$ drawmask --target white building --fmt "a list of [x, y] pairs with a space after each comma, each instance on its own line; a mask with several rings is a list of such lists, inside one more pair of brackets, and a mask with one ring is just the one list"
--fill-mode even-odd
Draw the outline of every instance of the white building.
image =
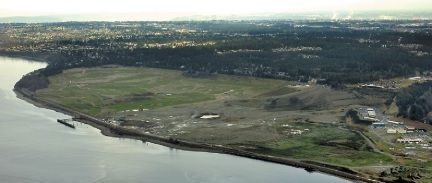
[[408, 132], [404, 129], [400, 128], [395, 128], [397, 129], [389, 128], [391, 129], [387, 129], [387, 134], [394, 134], [398, 133], [399, 134], [404, 134]]
[[397, 139], [397, 142], [400, 143], [422, 143], [423, 141], [422, 139], [418, 138], [404, 138], [400, 139]]
[[374, 118], [376, 117], [376, 113], [374, 109], [372, 108], [368, 108], [367, 111], [369, 117]]

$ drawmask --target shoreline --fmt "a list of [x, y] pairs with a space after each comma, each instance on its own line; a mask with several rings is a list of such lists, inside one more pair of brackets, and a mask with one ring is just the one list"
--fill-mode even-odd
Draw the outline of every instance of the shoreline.
[[138, 130], [119, 126], [108, 123], [100, 119], [94, 117], [69, 108], [48, 100], [42, 99], [34, 96], [34, 93], [25, 89], [14, 87], [14, 91], [17, 95], [17, 97], [30, 103], [38, 107], [44, 108], [72, 116], [78, 121], [89, 125], [100, 130], [103, 135], [113, 137], [135, 139], [177, 149], [183, 150], [216, 153], [226, 154], [264, 161], [286, 165], [297, 168], [302, 168], [313, 173], [314, 171], [354, 181], [369, 182], [374, 183], [383, 181], [376, 180], [365, 177], [361, 174], [344, 167], [331, 165], [319, 162], [304, 160], [299, 160], [279, 157], [256, 153], [242, 150], [242, 149], [202, 143], [197, 143], [148, 134]]

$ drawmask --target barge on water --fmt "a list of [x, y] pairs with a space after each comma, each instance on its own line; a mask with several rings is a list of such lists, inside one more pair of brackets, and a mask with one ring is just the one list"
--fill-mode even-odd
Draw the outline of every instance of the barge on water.
[[57, 119], [57, 123], [58, 122], [68, 127], [75, 129], [75, 125], [74, 125], [70, 123], [67, 122], [72, 120], [64, 119]]

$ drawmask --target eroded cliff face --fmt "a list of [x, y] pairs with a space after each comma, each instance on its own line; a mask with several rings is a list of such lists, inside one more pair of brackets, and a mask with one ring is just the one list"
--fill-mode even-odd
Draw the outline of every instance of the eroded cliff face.
[[24, 89], [33, 92], [40, 89], [47, 88], [49, 84], [49, 81], [47, 77], [40, 73], [41, 70], [37, 70], [24, 76], [16, 83], [14, 88], [17, 89]]

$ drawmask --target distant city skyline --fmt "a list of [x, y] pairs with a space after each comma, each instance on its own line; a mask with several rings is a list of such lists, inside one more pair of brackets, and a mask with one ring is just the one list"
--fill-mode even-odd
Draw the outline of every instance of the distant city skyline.
[[432, 0], [156, 0], [76, 0], [72, 1], [60, 0], [0, 0], [0, 17], [25, 16], [36, 16], [93, 15], [101, 20], [105, 19], [110, 20], [139, 20], [144, 18], [148, 20], [167, 20], [178, 17], [197, 15], [215, 15], [220, 16], [271, 13], [289, 13], [312, 12], [324, 11], [329, 12], [335, 12], [342, 11], [355, 13], [357, 11], [375, 11], [379, 10], [388, 11], [423, 11], [432, 10]]

